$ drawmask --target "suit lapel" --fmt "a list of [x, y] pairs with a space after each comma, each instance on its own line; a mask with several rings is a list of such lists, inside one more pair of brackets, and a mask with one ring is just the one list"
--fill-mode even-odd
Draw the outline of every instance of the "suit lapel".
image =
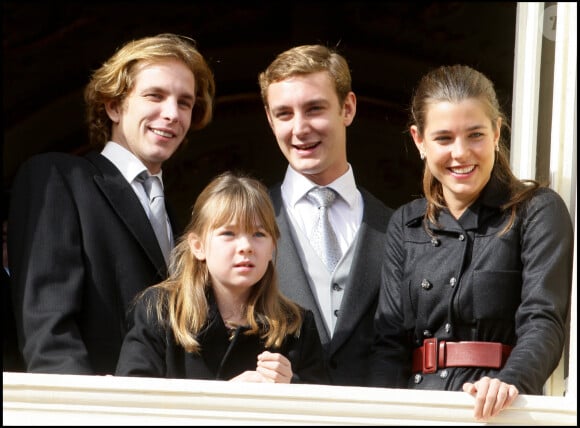
[[377, 302], [380, 279], [380, 267], [384, 254], [385, 236], [388, 218], [382, 217], [384, 210], [360, 188], [364, 201], [364, 208], [363, 219], [357, 235], [356, 246], [345, 294], [342, 301], [341, 312], [350, 314], [346, 317], [338, 317], [329, 351], [332, 355], [350, 336], [361, 319], [370, 311], [374, 313], [374, 309]]
[[94, 152], [86, 155], [89, 161], [95, 165], [100, 174], [96, 173], [93, 177], [96, 185], [108, 200], [113, 210], [124, 223], [127, 228], [144, 249], [151, 261], [161, 273], [166, 270], [165, 262], [161, 251], [152, 228], [138, 198], [131, 187], [116, 167], [107, 159], [98, 153]]
[[281, 279], [279, 283], [282, 292], [287, 296], [303, 307], [312, 311], [314, 315], [322, 343], [328, 343], [330, 339], [325, 322], [321, 314], [315, 297], [310, 286], [309, 280], [305, 271], [299, 254], [297, 250], [298, 247], [294, 240], [294, 233], [286, 213], [282, 199], [280, 186], [276, 185], [270, 189], [270, 194], [274, 207], [277, 221], [280, 231], [280, 238], [278, 241], [278, 252], [285, 255], [283, 258], [276, 258], [276, 266], [278, 274]]

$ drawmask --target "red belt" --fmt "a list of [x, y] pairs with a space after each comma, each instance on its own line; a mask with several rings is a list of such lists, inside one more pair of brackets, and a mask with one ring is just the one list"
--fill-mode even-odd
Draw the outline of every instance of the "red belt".
[[439, 341], [434, 338], [429, 338], [424, 340], [423, 346], [415, 349], [413, 353], [413, 372], [433, 373], [440, 369], [448, 367], [479, 367], [502, 368], [511, 352], [512, 347], [495, 342], [479, 342], [471, 341], [453, 342]]

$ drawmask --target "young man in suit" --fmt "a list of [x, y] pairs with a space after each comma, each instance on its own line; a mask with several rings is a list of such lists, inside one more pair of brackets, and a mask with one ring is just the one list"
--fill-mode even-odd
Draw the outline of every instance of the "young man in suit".
[[[12, 186], [8, 239], [12, 290], [18, 338], [28, 372], [71, 374], [114, 374], [123, 338], [128, 329], [126, 317], [134, 296], [147, 286], [162, 281], [166, 277], [167, 259], [153, 226], [154, 221], [143, 174], [155, 175], [161, 180], [162, 166], [184, 141], [189, 130], [203, 128], [211, 119], [215, 89], [213, 75], [206, 62], [190, 39], [172, 34], [161, 34], [129, 42], [120, 49], [95, 72], [85, 90], [90, 139], [99, 148], [83, 157], [60, 153], [48, 153], [32, 157], [21, 166]], [[159, 223], [170, 247], [176, 229], [170, 213], [163, 212]]]
[[[356, 111], [356, 98], [351, 89], [351, 77], [347, 61], [336, 52], [321, 45], [306, 45], [292, 48], [278, 55], [265, 71], [259, 74], [259, 81], [267, 118], [280, 148], [289, 163], [283, 182], [271, 188], [271, 196], [275, 207], [281, 234], [276, 257], [281, 289], [288, 296], [314, 312], [321, 339], [325, 348], [328, 368], [332, 383], [338, 385], [365, 386], [367, 377], [368, 357], [373, 339], [373, 317], [377, 302], [386, 229], [392, 210], [364, 189], [356, 185], [353, 170], [347, 159], [346, 129], [353, 121]], [[311, 201], [310, 190], [317, 187], [330, 188], [335, 201], [327, 210], [339, 247], [333, 250], [334, 261], [327, 264], [315, 249], [316, 238], [309, 235], [321, 211]]]

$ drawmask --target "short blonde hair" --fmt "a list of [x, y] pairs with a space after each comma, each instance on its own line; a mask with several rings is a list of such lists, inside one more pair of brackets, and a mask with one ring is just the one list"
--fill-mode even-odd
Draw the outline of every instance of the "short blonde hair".
[[267, 69], [259, 74], [258, 79], [261, 91], [261, 95], [264, 105], [268, 107], [267, 91], [270, 84], [283, 80], [295, 75], [304, 75], [324, 71], [328, 72], [334, 84], [339, 103], [342, 105], [351, 89], [352, 82], [350, 70], [347, 62], [345, 58], [332, 49], [321, 45], [302, 45], [290, 49], [278, 55], [273, 62], [269, 65]]

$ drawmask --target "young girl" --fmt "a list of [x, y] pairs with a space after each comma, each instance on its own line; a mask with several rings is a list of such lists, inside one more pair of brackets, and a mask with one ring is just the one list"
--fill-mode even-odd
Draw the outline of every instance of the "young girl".
[[201, 192], [194, 205], [190, 223], [172, 253], [168, 279], [145, 290], [136, 300], [133, 316], [134, 324], [124, 340], [115, 375], [289, 383], [293, 382], [327, 383], [321, 344], [312, 313], [302, 309], [279, 292], [273, 258], [279, 233], [269, 196], [264, 186], [256, 179], [225, 172], [216, 178]]

